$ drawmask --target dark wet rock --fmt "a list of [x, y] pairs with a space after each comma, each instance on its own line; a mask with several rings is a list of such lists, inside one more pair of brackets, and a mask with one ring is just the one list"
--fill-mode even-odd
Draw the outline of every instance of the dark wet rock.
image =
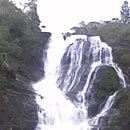
[[[69, 45], [61, 60], [61, 71], [60, 76], [58, 80], [59, 88], [63, 89], [66, 84], [64, 84], [65, 79], [66, 80], [68, 71], [70, 71], [69, 68], [70, 70], [69, 66], [70, 68], [71, 66], [71, 74], [69, 75], [68, 76], [70, 79], [69, 83], [67, 83], [68, 87], [70, 86], [70, 85], [73, 81], [74, 77], [76, 74], [76, 69], [78, 69], [79, 65], [77, 67], [76, 64], [78, 63], [74, 62], [75, 61], [77, 61], [77, 59], [74, 60], [74, 58], [79, 57], [81, 56], [75, 56], [77, 55], [77, 51], [75, 54], [70, 54], [74, 52], [70, 51], [73, 47], [73, 49], [77, 49], [78, 52], [80, 50], [78, 49], [80, 46], [81, 42], [84, 42], [82, 50], [82, 58], [81, 65], [80, 70], [79, 68], [76, 78], [75, 76], [75, 81], [76, 81], [73, 85], [71, 90], [69, 92], [68, 91], [66, 95], [73, 101], [74, 100], [78, 100], [76, 99], [76, 95], [77, 95], [79, 91], [81, 91], [86, 83], [87, 77], [89, 72], [90, 64], [90, 54], [89, 50], [90, 46], [90, 42], [88, 41], [82, 41], [81, 39], [77, 39], [76, 43], [75, 43], [76, 45], [73, 44]], [[73, 66], [71, 63], [72, 63], [72, 62], [73, 60]]]
[[[101, 26], [94, 28], [89, 28], [87, 33], [91, 36], [100, 36], [102, 41], [106, 42], [108, 44], [112, 47], [113, 55], [113, 59], [115, 63], [117, 63], [122, 70], [127, 83], [127, 87], [130, 87], [130, 37], [129, 33], [130, 27], [130, 23], [126, 24], [126, 25], [118, 21], [119, 22], [114, 22], [110, 21], [109, 23], [101, 24]], [[130, 114], [129, 110], [130, 106], [129, 103], [130, 103], [129, 99], [130, 95], [129, 91], [130, 92], [129, 88], [125, 88], [125, 89], [119, 91], [115, 98], [115, 99], [114, 103], [112, 107], [108, 112], [108, 113], [105, 117], [101, 117], [100, 122], [99, 121], [100, 128], [95, 129], [98, 130], [130, 130]], [[98, 92], [96, 88], [96, 96], [95, 94], [87, 96], [85, 97], [89, 97], [89, 100], [92, 99], [94, 100], [91, 108], [89, 111], [90, 111], [90, 115], [93, 116], [100, 110], [98, 109], [101, 109], [105, 102], [103, 103], [103, 99], [104, 101], [106, 100], [108, 96], [105, 95], [111, 95], [115, 91], [118, 90], [117, 88], [114, 90], [112, 87], [111, 91], [107, 90], [108, 92], [106, 93], [103, 89], [99, 89], [99, 91]], [[75, 34], [82, 34], [82, 30], [84, 29], [81, 25], [81, 29], [79, 26], [79, 32], [75, 32]], [[94, 102], [96, 102], [96, 98], [101, 100], [97, 100], [97, 102], [102, 102], [102, 104], [98, 107], [96, 106], [99, 105]], [[98, 79], [100, 78], [96, 79], [96, 83], [101, 82], [102, 81]], [[107, 86], [107, 83], [106, 86], [104, 83], [104, 90]], [[97, 110], [95, 110], [96, 108], [94, 107], [97, 107], [97, 109]], [[108, 80], [109, 82], [109, 78], [107, 78]], [[99, 83], [98, 83], [98, 87], [99, 85]], [[96, 112], [95, 113], [95, 114], [92, 113]], [[86, 28], [87, 24], [85, 27]]]
[[71, 45], [69, 45], [66, 50], [66, 51], [63, 56], [61, 60], [61, 71], [60, 69], [61, 73], [60, 71], [60, 76], [57, 82], [58, 82], [59, 86], [59, 88], [63, 89], [63, 85], [65, 78], [66, 75], [70, 65], [71, 61], [71, 55], [69, 51], [69, 50], [73, 44]]
[[130, 55], [130, 51], [129, 48], [130, 48], [129, 44], [125, 45], [123, 47], [121, 46], [119, 47], [120, 46], [117, 47], [113, 47], [113, 50], [114, 60], [117, 64], [118, 62], [118, 64], [123, 71], [125, 75], [124, 74], [127, 83], [130, 84], [130, 57], [129, 59]]
[[92, 117], [99, 113], [105, 104], [106, 101], [109, 96], [113, 94], [121, 87], [119, 83], [119, 79], [116, 72], [115, 71], [112, 67], [102, 66], [101, 66], [97, 72], [96, 79], [96, 81], [95, 79], [92, 85], [93, 86], [91, 90], [90, 89], [91, 93], [91, 95], [90, 93], [89, 99], [87, 99], [89, 103], [88, 113], [90, 117]]
[[48, 45], [49, 44], [47, 44], [51, 35], [51, 33], [47, 32], [40, 32], [39, 37], [40, 37], [38, 41], [42, 43], [37, 47], [35, 49], [35, 47], [25, 49], [25, 50], [20, 56], [21, 59], [19, 60], [18, 64], [20, 64], [17, 69], [17, 73], [22, 77], [25, 77], [31, 81], [36, 82], [43, 77], [45, 72], [44, 71], [44, 62], [42, 61], [45, 61], [47, 54], [46, 49], [47, 51]]
[[121, 129], [129, 130], [130, 128], [130, 88], [125, 88], [127, 89], [124, 89], [118, 92], [117, 97], [116, 95], [115, 101], [112, 108], [114, 108], [118, 110], [120, 114], [120, 116], [113, 116], [113, 119], [111, 116], [111, 118], [110, 122], [111, 121], [109, 125], [113, 127], [117, 126]]
[[[101, 118], [99, 122], [100, 122], [99, 124], [100, 130], [129, 130], [130, 128], [130, 117], [129, 119], [130, 115], [130, 88], [126, 88], [119, 90], [119, 91], [116, 96], [115, 99], [115, 100], [111, 109], [110, 109], [105, 117], [103, 117], [103, 122], [102, 120], [102, 116]], [[106, 122], [104, 125], [104, 120], [106, 120]]]
[[6, 90], [2, 92], [1, 90], [0, 95], [1, 95], [0, 98], [0, 130], [10, 129], [15, 130], [13, 129], [20, 130], [30, 130], [34, 129], [36, 125], [38, 120], [37, 113], [37, 106], [34, 100], [35, 99], [35, 95], [33, 94], [24, 93], [20, 91], [21, 92], [19, 92], [9, 89]]

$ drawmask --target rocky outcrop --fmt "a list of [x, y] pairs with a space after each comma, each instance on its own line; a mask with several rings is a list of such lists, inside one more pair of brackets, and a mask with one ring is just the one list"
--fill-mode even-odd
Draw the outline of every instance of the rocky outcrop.
[[[82, 26], [73, 28], [75, 30], [74, 34], [86, 34], [84, 30], [86, 30], [87, 29], [87, 34], [89, 36], [100, 36], [102, 41], [107, 43], [108, 45], [112, 47], [113, 54], [113, 58], [114, 62], [118, 64], [118, 66], [122, 69], [127, 84], [127, 88], [121, 89], [120, 84], [118, 84], [117, 79], [118, 81], [117, 76], [114, 76], [115, 81], [114, 83], [112, 78], [111, 80], [111, 76], [105, 76], [104, 78], [104, 74], [106, 73], [111, 75], [108, 70], [112, 71], [112, 73], [116, 73], [111, 69], [113, 68], [99, 69], [98, 72], [97, 77], [93, 85], [93, 90], [92, 88], [93, 93], [90, 97], [88, 93], [88, 96], [92, 102], [89, 107], [89, 116], [92, 117], [98, 113], [104, 104], [104, 102], [108, 97], [110, 95], [117, 90], [119, 91], [115, 97], [115, 100], [113, 105], [111, 109], [110, 109], [105, 117], [101, 117], [99, 123], [99, 128], [94, 128], [94, 130], [129, 130], [130, 128], [130, 110], [129, 112], [130, 104], [129, 106], [130, 100], [129, 101], [130, 95], [130, 89], [129, 91], [130, 83], [130, 30], [130, 23], [126, 24], [119, 22], [121, 21], [115, 22], [110, 21], [109, 23], [101, 24], [100, 23], [101, 26], [89, 28], [88, 29], [87, 28], [87, 25]], [[113, 82], [114, 86], [109, 84], [108, 81], [109, 81]], [[103, 79], [106, 77], [106, 80]]]
[[122, 69], [125, 75], [125, 78], [128, 84], [130, 84], [130, 60], [129, 56], [130, 58], [130, 53], [129, 48], [129, 46], [130, 48], [129, 43], [125, 44], [121, 43], [121, 45], [117, 47], [113, 47], [114, 60], [117, 64], [118, 62], [118, 64]]
[[[68, 87], [72, 85], [72, 89], [68, 92], [66, 93], [68, 97], [69, 97], [71, 101], [77, 100], [76, 97], [77, 93], [82, 90], [84, 86], [86, 83], [87, 77], [89, 72], [90, 64], [90, 56], [89, 51], [90, 47], [90, 43], [89, 41], [82, 41], [81, 39], [77, 39], [76, 42], [76, 43], [69, 45], [61, 60], [61, 69], [60, 76], [58, 80], [59, 88], [63, 89], [64, 87]], [[82, 44], [82, 42], [84, 42], [82, 49], [82, 53], [81, 54], [82, 60], [80, 64], [80, 68], [78, 71], [79, 63], [77, 63], [78, 58], [80, 57], [78, 53], [77, 52], [80, 47], [80, 44]], [[75, 80], [74, 84], [72, 84], [73, 80], [75, 75]], [[65, 80], [67, 80], [68, 83], [66, 84]], [[72, 50], [77, 50], [76, 52]], [[77, 74], [76, 71], [76, 70], [78, 70]], [[69, 80], [67, 79], [70, 78]]]
[[[36, 95], [31, 85], [31, 82], [35, 82], [39, 80], [44, 76], [44, 70], [43, 72], [44, 67], [44, 63], [46, 52], [47, 42], [50, 36], [50, 33], [43, 33], [44, 40], [43, 41], [43, 45], [34, 51], [31, 52], [32, 56], [28, 63], [27, 61], [27, 64], [23, 63], [24, 64], [19, 64], [17, 71], [2, 70], [5, 72], [5, 76], [8, 76], [6, 87], [2, 87], [4, 88], [0, 90], [0, 130], [34, 130], [36, 125], [37, 125], [38, 119], [37, 115], [38, 107], [35, 101], [35, 97]], [[35, 60], [37, 56], [37, 60], [35, 61], [34, 62], [33, 57]]]
[[23, 87], [28, 87], [24, 85], [21, 84], [23, 83], [19, 83], [19, 84], [16, 82], [15, 86], [9, 86], [11, 87], [5, 90], [0, 92], [0, 130], [32, 130], [34, 129], [36, 125], [38, 120], [37, 113], [37, 106], [34, 100], [35, 98], [34, 92], [33, 94], [32, 92], [25, 90], [27, 89], [22, 90], [14, 87], [17, 87], [17, 85], [22, 88]]
[[8, 0], [1, 0], [0, 3], [0, 41], [0, 130], [34, 130], [38, 120], [37, 114], [38, 108], [37, 104], [35, 102], [35, 97], [36, 95], [31, 85], [33, 81], [34, 83], [41, 79], [44, 75], [44, 61], [46, 57], [46, 53], [47, 43], [52, 33], [46, 32], [41, 32], [40, 27], [39, 29], [40, 21], [37, 12], [35, 1], [31, 1], [28, 5], [28, 7], [31, 7], [28, 13], [23, 13], [22, 10], [18, 9], [13, 3]]
[[91, 92], [88, 97], [87, 93], [86, 96], [89, 103], [88, 114], [89, 117], [92, 117], [99, 113], [104, 105], [105, 105], [106, 101], [110, 95], [113, 95], [114, 93], [115, 92], [121, 87], [119, 83], [119, 79], [115, 70], [111, 67], [105, 66], [100, 66], [102, 67], [98, 69], [96, 76], [96, 81], [95, 79], [92, 85], [93, 86], [91, 90]]
[[32, 47], [26, 50], [24, 50], [24, 51], [21, 55], [22, 62], [19, 62], [20, 66], [19, 64], [17, 70], [18, 76], [20, 73], [20, 76], [24, 77], [30, 80], [31, 81], [35, 82], [39, 80], [43, 77], [45, 72], [44, 71], [44, 63], [47, 53], [46, 55], [46, 51], [48, 47], [47, 43], [51, 35], [51, 33], [47, 32], [40, 32], [38, 37], [40, 37], [38, 42], [41, 42], [41, 45], [37, 47]]
[[[104, 117], [102, 117], [102, 119], [103, 121], [100, 120], [100, 130], [124, 130], [122, 129], [129, 130], [130, 128], [130, 117], [129, 119], [130, 115], [130, 88], [125, 88], [127, 89], [121, 89], [117, 94], [115, 98], [115, 99], [114, 103], [112, 107], [108, 112], [108, 114]], [[107, 122], [104, 122], [105, 121]]]

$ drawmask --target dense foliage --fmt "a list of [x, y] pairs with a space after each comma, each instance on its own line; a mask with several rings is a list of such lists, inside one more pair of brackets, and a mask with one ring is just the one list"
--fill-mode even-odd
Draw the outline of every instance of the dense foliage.
[[27, 6], [30, 6], [30, 10], [28, 12], [24, 13], [19, 9], [11, 2], [7, 0], [3, 0], [1, 1], [0, 2], [0, 88], [2, 88], [7, 85], [6, 84], [8, 80], [9, 76], [8, 75], [10, 72], [15, 78], [15, 73], [20, 72], [21, 72], [21, 68], [25, 68], [23, 67], [25, 66], [29, 68], [29, 65], [33, 65], [36, 64], [37, 60], [36, 53], [40, 53], [42, 52], [42, 48], [40, 49], [41, 46], [44, 46], [43, 41], [47, 40], [43, 33], [41, 32], [39, 27], [40, 21], [36, 11], [36, 6], [35, 1], [30, 1]]
[[43, 64], [44, 66], [43, 59], [44, 54], [43, 49], [45, 48], [49, 38], [51, 34], [48, 32], [41, 32], [39, 27], [40, 21], [37, 12], [36, 0], [29, 0], [25, 5], [28, 10], [23, 12], [23, 11], [19, 9], [12, 3], [7, 0], [0, 0], [0, 130], [33, 130], [37, 124], [38, 119], [37, 114], [37, 105], [35, 102], [35, 92], [30, 84], [32, 81], [35, 82], [44, 76]]

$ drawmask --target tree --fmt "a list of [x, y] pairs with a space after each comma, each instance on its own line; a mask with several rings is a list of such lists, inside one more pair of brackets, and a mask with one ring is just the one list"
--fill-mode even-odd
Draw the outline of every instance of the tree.
[[75, 32], [74, 33], [74, 34], [78, 34], [87, 35], [88, 29], [87, 31], [87, 26], [84, 21], [82, 21], [79, 23], [79, 27], [74, 27], [70, 29]]
[[39, 29], [37, 28], [40, 24], [40, 22], [37, 12], [37, 3], [36, 5], [37, 0], [28, 0], [28, 2], [24, 4], [24, 11], [27, 7], [29, 9], [26, 13], [29, 18], [30, 18], [31, 22], [32, 30], [35, 31], [39, 31]]
[[121, 15], [121, 19], [123, 23], [127, 24], [129, 22], [130, 14], [130, 7], [128, 5], [128, 1], [124, 1], [123, 5], [122, 6], [121, 13], [120, 11]]

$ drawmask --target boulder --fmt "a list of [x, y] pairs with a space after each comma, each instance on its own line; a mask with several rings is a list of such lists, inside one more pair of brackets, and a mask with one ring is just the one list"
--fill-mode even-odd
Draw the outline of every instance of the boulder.
[[97, 72], [96, 76], [96, 80], [94, 80], [94, 82], [92, 84], [91, 94], [89, 95], [89, 99], [87, 99], [89, 103], [88, 113], [89, 117], [92, 117], [99, 113], [104, 105], [105, 105], [105, 103], [109, 96], [113, 94], [121, 87], [119, 83], [119, 79], [115, 70], [111, 67], [105, 66], [101, 66]]
[[129, 119], [130, 115], [130, 88], [124, 88], [120, 90], [119, 91], [116, 96], [115, 99], [115, 100], [111, 109], [110, 109], [105, 117], [101, 117], [103, 118], [103, 120], [107, 120], [107, 123], [104, 124], [104, 123], [101, 118], [100, 117], [99, 125], [100, 123], [99, 128], [101, 130], [129, 130], [130, 128], [130, 117]]

